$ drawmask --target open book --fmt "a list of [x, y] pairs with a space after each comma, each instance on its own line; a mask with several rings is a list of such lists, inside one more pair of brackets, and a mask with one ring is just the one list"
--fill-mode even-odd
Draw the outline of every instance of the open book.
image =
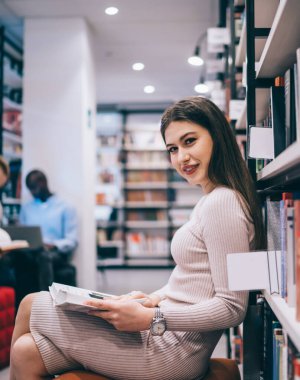
[[65, 310], [70, 310], [83, 312], [87, 312], [91, 310], [97, 310], [97, 308], [87, 305], [83, 305], [84, 301], [90, 300], [94, 298], [102, 299], [113, 296], [110, 294], [103, 293], [92, 291], [85, 289], [66, 285], [53, 282], [49, 289], [50, 294], [53, 300], [54, 305], [58, 306]]
[[29, 247], [29, 245], [27, 241], [23, 240], [11, 240], [10, 236], [9, 235], [4, 229], [0, 228], [0, 253], [18, 249], [27, 248]]
[[[100, 310], [92, 306], [82, 304], [87, 300], [96, 299], [101, 299], [108, 298], [114, 296], [111, 294], [103, 293], [66, 285], [53, 282], [49, 289], [49, 291], [55, 305], [65, 310], [70, 310], [82, 312], [87, 312], [91, 310]], [[138, 302], [143, 303], [145, 299], [141, 298], [132, 300]]]

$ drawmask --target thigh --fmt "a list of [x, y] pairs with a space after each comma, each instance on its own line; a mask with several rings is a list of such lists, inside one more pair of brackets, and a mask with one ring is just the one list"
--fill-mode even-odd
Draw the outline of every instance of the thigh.
[[100, 373], [106, 374], [107, 370], [112, 371], [112, 366], [117, 370], [118, 364], [112, 362], [112, 357], [121, 357], [125, 355], [127, 365], [132, 360], [132, 365], [139, 361], [144, 362], [144, 349], [147, 344], [147, 333], [125, 333], [115, 330], [114, 327], [102, 319], [79, 312], [69, 311], [65, 311], [53, 306], [52, 299], [48, 292], [41, 292], [35, 299], [32, 310], [30, 325], [31, 333], [41, 354], [46, 367], [50, 374], [56, 374], [68, 370], [82, 367]]

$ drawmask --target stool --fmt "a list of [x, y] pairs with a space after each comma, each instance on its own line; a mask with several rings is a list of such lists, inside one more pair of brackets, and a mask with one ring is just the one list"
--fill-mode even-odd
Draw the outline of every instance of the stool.
[[13, 288], [7, 287], [0, 287], [0, 369], [5, 367], [9, 365], [10, 349], [12, 335], [14, 326], [15, 314], [15, 292]]
[[[241, 380], [240, 373], [237, 365], [235, 361], [231, 359], [216, 358], [214, 359], [210, 359], [209, 370], [207, 374], [202, 380]], [[72, 371], [61, 375], [56, 378], [62, 380], [111, 380], [106, 377], [99, 375], [94, 374], [90, 372], [84, 371]]]

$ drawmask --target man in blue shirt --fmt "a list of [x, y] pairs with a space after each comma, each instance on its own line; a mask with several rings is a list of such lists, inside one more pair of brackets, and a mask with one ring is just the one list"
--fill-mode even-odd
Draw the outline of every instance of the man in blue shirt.
[[39, 170], [32, 170], [26, 177], [26, 185], [34, 199], [21, 206], [20, 219], [20, 223], [26, 225], [37, 225], [41, 227], [43, 239], [44, 249], [37, 255], [39, 275], [39, 285], [41, 290], [48, 290], [48, 286], [54, 281], [55, 272], [66, 265], [78, 243], [78, 223], [75, 209], [50, 191], [48, 187], [48, 182], [44, 173]]

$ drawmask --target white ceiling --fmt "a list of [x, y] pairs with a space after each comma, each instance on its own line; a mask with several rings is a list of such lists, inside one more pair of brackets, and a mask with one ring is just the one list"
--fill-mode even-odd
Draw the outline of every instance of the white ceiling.
[[[8, 27], [12, 35], [21, 40], [24, 18], [59, 17], [84, 17], [91, 27], [95, 52], [97, 97], [97, 103], [170, 102], [195, 93], [193, 89], [200, 76], [200, 69], [191, 66], [187, 63], [187, 59], [193, 52], [198, 38], [207, 28], [217, 26], [218, 22], [218, 0], [65, 0], [0, 0], [0, 22]], [[119, 13], [115, 16], [108, 16], [103, 12], [107, 6], [115, 6], [119, 8]], [[134, 72], [131, 67], [133, 63], [141, 60], [145, 65], [145, 69], [140, 72]], [[156, 92], [152, 94], [143, 94], [143, 87], [149, 83], [155, 86]]]

